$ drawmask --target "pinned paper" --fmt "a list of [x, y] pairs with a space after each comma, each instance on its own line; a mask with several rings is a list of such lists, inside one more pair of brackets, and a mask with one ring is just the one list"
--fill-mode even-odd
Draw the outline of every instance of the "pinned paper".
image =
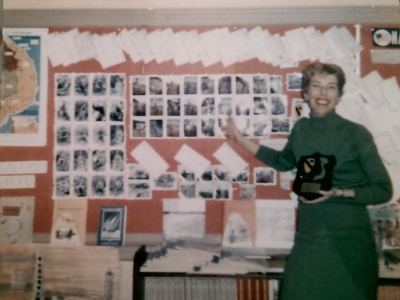
[[211, 162], [193, 149], [185, 144], [184, 144], [177, 153], [174, 158], [176, 160], [180, 163], [194, 172], [199, 177], [211, 164]]
[[157, 178], [169, 168], [169, 166], [165, 160], [152, 148], [150, 144], [146, 142], [142, 142], [142, 143], [138, 145], [135, 149], [133, 149], [131, 153], [132, 157], [136, 159], [136, 161], [140, 164], [151, 174], [153, 178]]
[[47, 173], [48, 167], [48, 162], [43, 160], [44, 161], [12, 161], [0, 162], [0, 173], [1, 175], [10, 174], [43, 174]]
[[242, 159], [242, 157], [237, 154], [227, 143], [223, 143], [213, 155], [216, 159], [220, 161], [225, 167], [229, 169], [232, 175], [232, 177], [236, 177], [248, 167], [248, 165], [246, 161]]

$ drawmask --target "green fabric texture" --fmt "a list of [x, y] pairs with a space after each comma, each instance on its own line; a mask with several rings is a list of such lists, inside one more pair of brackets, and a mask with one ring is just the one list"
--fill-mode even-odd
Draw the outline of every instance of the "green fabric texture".
[[382, 204], [389, 201], [392, 195], [392, 185], [388, 174], [379, 156], [371, 134], [363, 126], [345, 119], [333, 111], [321, 118], [312, 116], [298, 120], [291, 132], [284, 148], [281, 152], [261, 145], [256, 155], [257, 158], [273, 168], [283, 171], [294, 169], [302, 156], [308, 156], [318, 152], [324, 155], [335, 155], [336, 163], [333, 172], [333, 187], [354, 189], [356, 198], [331, 198], [324, 202], [316, 204], [299, 204], [297, 229], [294, 246], [286, 264], [280, 300], [327, 300], [331, 299], [352, 300], [376, 300], [376, 295], [378, 272], [376, 248], [366, 205]]

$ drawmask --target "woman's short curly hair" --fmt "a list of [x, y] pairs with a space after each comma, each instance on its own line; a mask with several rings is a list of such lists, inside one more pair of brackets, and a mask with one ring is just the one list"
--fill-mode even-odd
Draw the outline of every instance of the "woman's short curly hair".
[[337, 82], [338, 86], [339, 96], [343, 96], [343, 90], [346, 80], [345, 75], [343, 69], [339, 66], [335, 64], [331, 64], [318, 62], [315, 62], [310, 64], [305, 67], [302, 73], [302, 93], [303, 95], [308, 92], [309, 85], [312, 77], [317, 74], [322, 74], [333, 75], [337, 78]]

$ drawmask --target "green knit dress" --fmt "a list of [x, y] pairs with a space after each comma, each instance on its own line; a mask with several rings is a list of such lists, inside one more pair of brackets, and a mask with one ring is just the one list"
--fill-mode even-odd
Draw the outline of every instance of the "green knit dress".
[[283, 150], [278, 151], [261, 145], [256, 155], [258, 159], [278, 170], [285, 171], [295, 168], [300, 158], [318, 153], [335, 156], [336, 162], [333, 172], [333, 187], [354, 189], [356, 198], [331, 198], [324, 202], [316, 204], [298, 204], [298, 226], [293, 247], [286, 264], [280, 292], [280, 300], [376, 300], [378, 270], [376, 246], [366, 205], [380, 204], [389, 201], [392, 195], [392, 185], [387, 172], [379, 156], [371, 135], [364, 127], [343, 118], [333, 111], [320, 118], [312, 115], [308, 118], [300, 119], [295, 125]]

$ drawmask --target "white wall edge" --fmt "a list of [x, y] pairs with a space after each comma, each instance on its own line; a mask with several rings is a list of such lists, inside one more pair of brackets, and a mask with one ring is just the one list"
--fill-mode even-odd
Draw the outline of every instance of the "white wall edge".
[[399, 25], [400, 13], [398, 7], [390, 7], [382, 6], [380, 7], [311, 7], [269, 8], [253, 8], [181, 9], [125, 10], [116, 9], [110, 10], [4, 10], [1, 22], [3, 27], [51, 27], [55, 26], [78, 27], [93, 27], [122, 26], [129, 27], [142, 25], [157, 26], [194, 26], [243, 25], [300, 24], [373, 24], [382, 23]]

